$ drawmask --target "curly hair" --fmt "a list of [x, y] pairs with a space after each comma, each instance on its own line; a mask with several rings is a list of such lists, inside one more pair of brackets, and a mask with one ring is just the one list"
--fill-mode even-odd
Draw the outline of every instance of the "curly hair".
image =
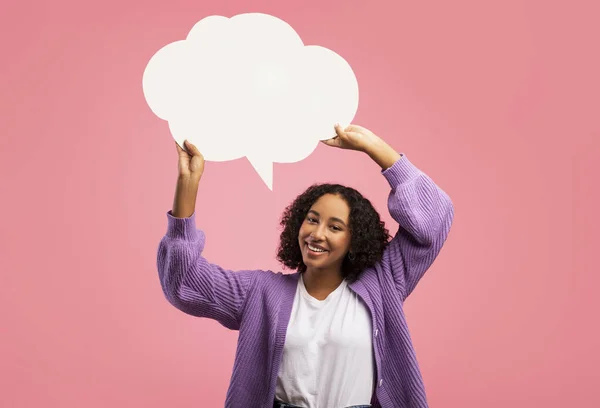
[[391, 237], [379, 215], [369, 200], [355, 189], [338, 184], [326, 184], [314, 184], [297, 197], [285, 210], [281, 218], [280, 225], [283, 229], [280, 235], [280, 241], [277, 253], [277, 258], [285, 267], [302, 273], [306, 271], [306, 266], [303, 261], [301, 250], [298, 241], [299, 232], [305, 218], [312, 205], [322, 196], [326, 194], [337, 195], [344, 199], [350, 208], [349, 225], [351, 237], [352, 260], [347, 253], [342, 263], [342, 277], [351, 282], [356, 281], [365, 269], [374, 265], [381, 260], [384, 251]]

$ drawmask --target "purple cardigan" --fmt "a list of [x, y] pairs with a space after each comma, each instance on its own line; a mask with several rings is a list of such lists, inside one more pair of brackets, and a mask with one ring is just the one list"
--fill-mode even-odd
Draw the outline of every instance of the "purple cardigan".
[[[272, 407], [285, 338], [299, 275], [256, 270], [230, 271], [209, 262], [201, 255], [205, 244], [205, 234], [195, 226], [195, 214], [188, 218], [175, 218], [168, 212], [168, 231], [160, 243], [157, 256], [158, 273], [165, 296], [172, 305], [188, 314], [215, 319], [227, 328], [240, 331], [232, 376], [225, 403], [225, 407]], [[394, 165], [382, 172], [391, 186], [388, 202], [389, 213], [401, 226], [385, 250], [382, 261], [362, 273], [359, 280], [348, 286], [365, 301], [373, 320], [373, 341], [376, 364], [375, 393], [372, 404], [385, 408], [428, 407], [425, 390], [404, 314], [403, 303], [439, 253], [449, 233], [454, 214], [453, 206], [449, 196], [403, 155]]]

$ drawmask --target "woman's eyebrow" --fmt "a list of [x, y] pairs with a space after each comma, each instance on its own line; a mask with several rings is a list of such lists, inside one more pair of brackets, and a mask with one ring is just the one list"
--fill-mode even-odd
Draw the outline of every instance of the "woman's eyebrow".
[[[345, 226], [347, 226], [345, 222], [339, 218], [335, 217], [330, 217], [330, 220], [339, 222]], [[314, 210], [309, 210], [309, 213], [312, 213], [318, 217], [321, 215], [316, 211]]]

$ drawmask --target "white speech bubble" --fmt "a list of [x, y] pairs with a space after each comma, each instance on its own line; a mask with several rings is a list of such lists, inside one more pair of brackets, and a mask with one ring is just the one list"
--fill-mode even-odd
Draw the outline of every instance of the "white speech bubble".
[[246, 156], [265, 183], [272, 190], [273, 162], [290, 163], [302, 160], [313, 152], [319, 141], [334, 136], [333, 124], [338, 123], [345, 125], [351, 123], [358, 108], [358, 83], [350, 66], [341, 56], [326, 48], [318, 46], [305, 46], [299, 36], [289, 24], [271, 15], [250, 12], [229, 18], [221, 16], [209, 16], [196, 23], [185, 40], [177, 41], [163, 47], [152, 56], [143, 74], [143, 91], [149, 107], [160, 118], [167, 121], [173, 137], [181, 147], [186, 139], [197, 146], [207, 161], [222, 161], [233, 160]]

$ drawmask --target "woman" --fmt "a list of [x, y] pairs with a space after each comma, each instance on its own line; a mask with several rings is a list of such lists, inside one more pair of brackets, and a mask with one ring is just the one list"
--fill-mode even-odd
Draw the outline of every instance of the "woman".
[[228, 328], [239, 331], [236, 358], [225, 405], [229, 407], [308, 407], [312, 408], [377, 407], [427, 407], [425, 391], [403, 311], [403, 303], [439, 253], [448, 235], [454, 214], [451, 200], [432, 180], [380, 138], [363, 127], [352, 125], [344, 129], [336, 125], [336, 136], [323, 142], [328, 146], [361, 151], [369, 155], [380, 167], [391, 188], [388, 203], [390, 213], [401, 227], [389, 243], [388, 233], [372, 205], [355, 190], [336, 185], [312, 186], [286, 209], [281, 222], [283, 226], [278, 258], [285, 266], [297, 269], [297, 273], [287, 274], [250, 270], [231, 272], [211, 263], [201, 256], [205, 241], [203, 232], [196, 229], [194, 213], [198, 185], [204, 169], [204, 158], [194, 146], [186, 142], [186, 151], [179, 147], [179, 175], [173, 208], [168, 214], [168, 230], [158, 249], [158, 271], [166, 298], [177, 308], [191, 315], [215, 319]]

